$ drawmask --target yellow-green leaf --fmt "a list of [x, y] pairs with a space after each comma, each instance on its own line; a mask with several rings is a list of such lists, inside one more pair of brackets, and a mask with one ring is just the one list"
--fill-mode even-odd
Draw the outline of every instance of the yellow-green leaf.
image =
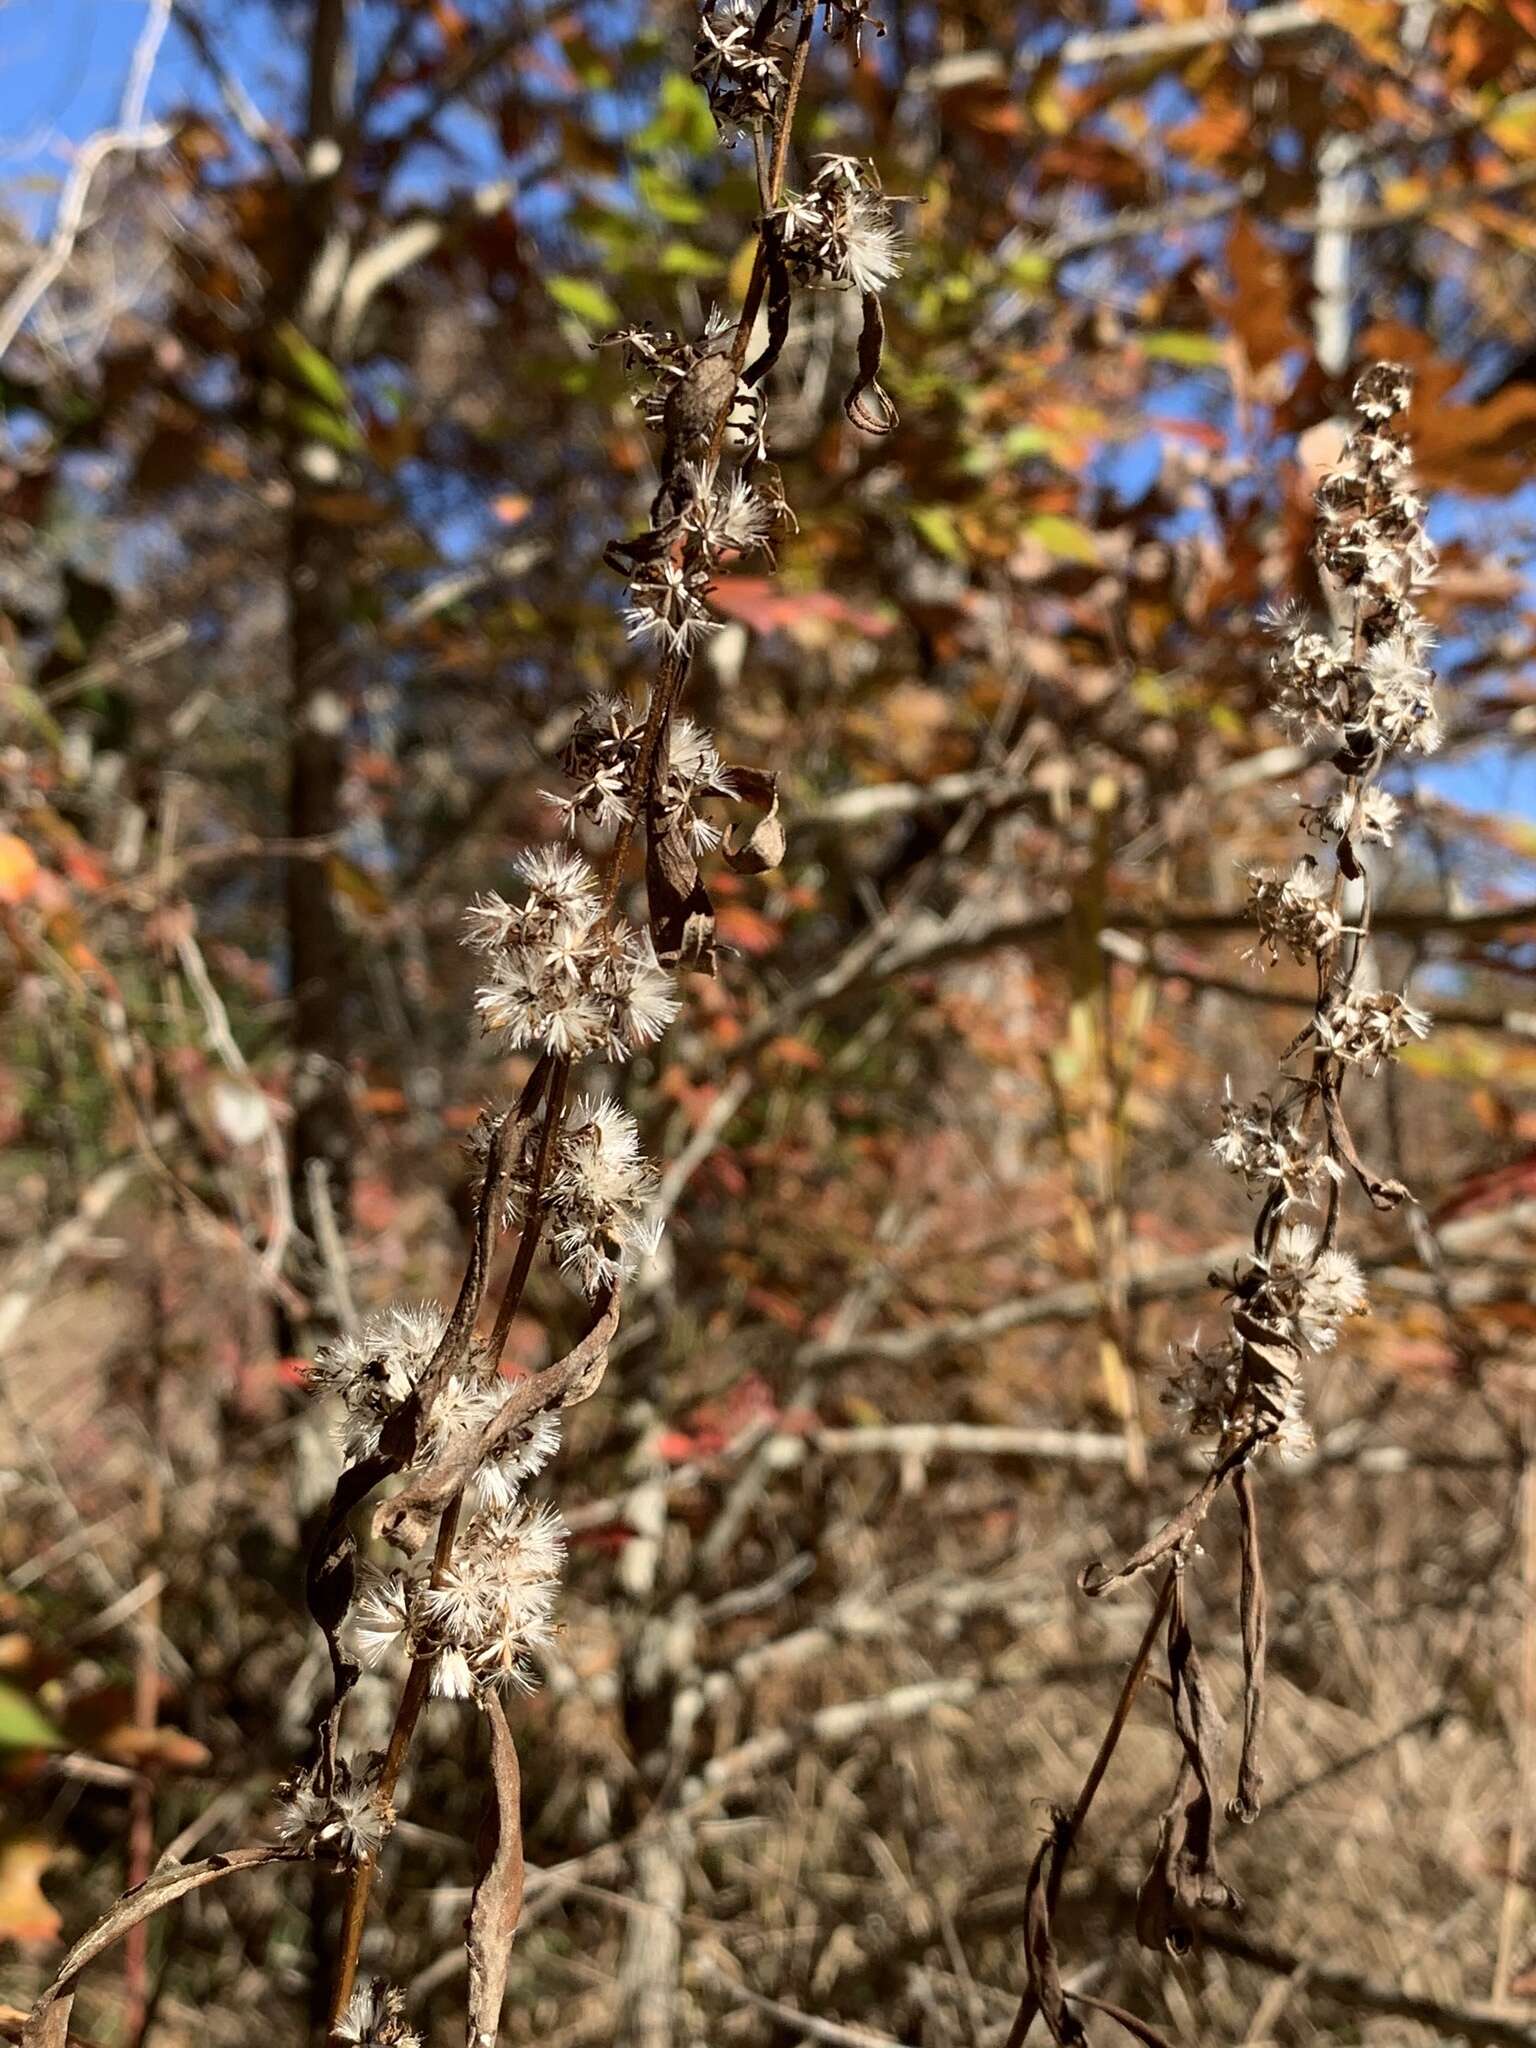
[[1219, 365], [1225, 358], [1224, 344], [1218, 337], [1187, 331], [1166, 330], [1141, 334], [1139, 338], [1143, 353], [1152, 358], [1192, 367]]
[[59, 1749], [67, 1746], [65, 1738], [29, 1696], [11, 1685], [0, 1681], [0, 1753], [44, 1749]]
[[1092, 532], [1078, 521], [1064, 514], [1037, 514], [1026, 522], [1026, 532], [1057, 559], [1095, 567], [1100, 559], [1097, 542]]
[[274, 346], [281, 365], [316, 398], [333, 411], [346, 413], [351, 403], [345, 382], [334, 365], [292, 322], [284, 322], [274, 332]]
[[950, 560], [964, 560], [965, 550], [952, 510], [942, 506], [912, 506], [908, 515], [913, 526], [925, 543], [936, 552]]
[[592, 280], [569, 275], [556, 275], [546, 279], [546, 289], [558, 307], [586, 325], [599, 328], [615, 328], [620, 322], [619, 309], [601, 285]]
[[320, 442], [347, 453], [358, 452], [364, 445], [360, 430], [351, 419], [319, 402], [290, 395], [288, 403], [288, 417], [295, 431], [308, 439]]

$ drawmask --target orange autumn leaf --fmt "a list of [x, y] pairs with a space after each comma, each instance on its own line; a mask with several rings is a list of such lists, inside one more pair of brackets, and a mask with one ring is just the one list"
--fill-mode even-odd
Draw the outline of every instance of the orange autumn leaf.
[[35, 854], [27, 843], [15, 835], [0, 833], [0, 903], [16, 905], [27, 900], [35, 890], [40, 870]]
[[62, 1916], [42, 1891], [41, 1879], [56, 1855], [54, 1844], [33, 1835], [17, 1835], [0, 1844], [0, 1942], [10, 1941], [26, 1947], [46, 1945], [57, 1940], [62, 1929]]
[[778, 945], [781, 935], [778, 926], [745, 904], [723, 905], [717, 915], [717, 931], [722, 944], [750, 955], [760, 955], [772, 951]]

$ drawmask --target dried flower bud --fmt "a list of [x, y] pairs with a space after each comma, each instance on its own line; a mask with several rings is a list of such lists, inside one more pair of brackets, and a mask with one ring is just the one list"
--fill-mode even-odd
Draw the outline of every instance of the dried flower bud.
[[353, 2048], [422, 2048], [422, 2036], [404, 2023], [404, 1995], [396, 1988], [377, 1980], [362, 1979], [358, 1983], [343, 2013], [333, 2029], [332, 2039]]
[[1259, 927], [1259, 938], [1245, 956], [1266, 964], [1277, 960], [1283, 948], [1300, 962], [1321, 952], [1338, 940], [1344, 928], [1332, 900], [1332, 885], [1311, 856], [1304, 856], [1285, 877], [1258, 871], [1249, 874], [1249, 909]]
[[1354, 408], [1367, 420], [1384, 422], [1407, 410], [1411, 396], [1412, 382], [1410, 372], [1401, 364], [1383, 361], [1368, 368], [1357, 381], [1353, 395]]
[[276, 1830], [281, 1840], [351, 1868], [373, 1860], [393, 1825], [394, 1809], [381, 1795], [379, 1784], [380, 1755], [371, 1755], [356, 1767], [338, 1757], [329, 1790], [322, 1789], [320, 1766], [298, 1772], [279, 1790]]
[[1336, 1059], [1374, 1071], [1383, 1059], [1391, 1058], [1407, 1044], [1427, 1037], [1432, 1026], [1430, 1017], [1398, 993], [1384, 990], [1346, 992], [1331, 998], [1318, 1013], [1314, 1027], [1318, 1043]]

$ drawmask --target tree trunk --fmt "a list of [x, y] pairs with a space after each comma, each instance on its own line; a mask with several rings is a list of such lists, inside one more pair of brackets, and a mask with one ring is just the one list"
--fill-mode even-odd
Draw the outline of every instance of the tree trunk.
[[[350, 529], [318, 515], [310, 449], [296, 433], [285, 451], [290, 497], [286, 581], [289, 633], [289, 830], [296, 839], [329, 838], [339, 829], [348, 719], [349, 591], [355, 562]], [[314, 1242], [308, 1179], [310, 1161], [324, 1162], [338, 1221], [347, 1222], [355, 1135], [349, 1088], [351, 978], [345, 937], [326, 862], [300, 855], [287, 863], [286, 903], [291, 987], [294, 1121], [291, 1162], [295, 1215]], [[342, 142], [350, 77], [349, 0], [315, 0], [311, 19], [304, 164], [310, 182], [301, 209], [303, 248], [292, 275], [293, 303], [273, 309], [306, 328], [316, 269], [323, 260], [345, 174]]]
[[[304, 477], [291, 467], [292, 494], [286, 575], [289, 618], [289, 831], [296, 840], [331, 837], [341, 824], [341, 792], [349, 705], [345, 685], [347, 622], [345, 605], [353, 554], [346, 530], [315, 515]], [[346, 1217], [355, 1135], [348, 1080], [350, 979], [345, 938], [326, 862], [299, 856], [287, 864], [287, 904], [294, 1064], [292, 1169], [296, 1215], [312, 1237], [306, 1174], [309, 1160], [325, 1162], [338, 1217]]]

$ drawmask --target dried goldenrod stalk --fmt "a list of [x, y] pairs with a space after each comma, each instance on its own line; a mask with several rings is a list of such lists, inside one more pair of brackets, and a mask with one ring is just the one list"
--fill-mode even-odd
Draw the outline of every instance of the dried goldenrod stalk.
[[[1289, 606], [1270, 619], [1279, 644], [1271, 662], [1278, 711], [1306, 734], [1332, 736], [1339, 790], [1302, 811], [1302, 827], [1323, 843], [1324, 855], [1305, 854], [1285, 873], [1252, 873], [1248, 898], [1258, 934], [1247, 956], [1263, 968], [1285, 954], [1315, 967], [1313, 1016], [1282, 1057], [1278, 1084], [1249, 1102], [1225, 1101], [1215, 1154], [1261, 1201], [1249, 1257], [1224, 1277], [1227, 1325], [1218, 1341], [1178, 1347], [1168, 1397], [1191, 1433], [1211, 1441], [1208, 1478], [1156, 1535], [1114, 1570], [1090, 1565], [1080, 1583], [1095, 1598], [1161, 1565], [1166, 1569], [1151, 1621], [1098, 1757], [1073, 1813], [1059, 1815], [1032, 1868], [1026, 1917], [1028, 1986], [1008, 2041], [1018, 2048], [1037, 2013], [1062, 2044], [1085, 2038], [1057, 1972], [1050, 1923], [1062, 1872], [1166, 1620], [1168, 1691], [1181, 1756], [1152, 1865], [1137, 1897], [1136, 1934], [1147, 1947], [1185, 1952], [1204, 1912], [1240, 1910], [1242, 1901], [1220, 1875], [1216, 1852], [1222, 1731], [1190, 1629], [1183, 1582], [1197, 1533], [1219, 1494], [1230, 1486], [1242, 1529], [1240, 1619], [1245, 1671], [1241, 1756], [1227, 1815], [1248, 1822], [1260, 1811], [1266, 1615], [1253, 1470], [1266, 1452], [1287, 1456], [1310, 1448], [1305, 1386], [1307, 1361], [1334, 1348], [1350, 1322], [1368, 1311], [1367, 1287], [1356, 1259], [1340, 1242], [1344, 1190], [1353, 1179], [1376, 1209], [1393, 1209], [1409, 1191], [1367, 1166], [1351, 1133], [1343, 1097], [1352, 1069], [1367, 1075], [1429, 1029], [1429, 1018], [1402, 994], [1370, 985], [1371, 876], [1364, 848], [1391, 844], [1399, 807], [1380, 781], [1395, 755], [1427, 754], [1440, 743], [1429, 630], [1414, 602], [1435, 568], [1402, 423], [1411, 393], [1407, 371], [1387, 362], [1367, 370], [1355, 387], [1356, 426], [1316, 491], [1318, 574], [1330, 616], [1320, 623]], [[1128, 2028], [1144, 2041], [1158, 2037], [1138, 2020]]]
[[[304, 1857], [345, 1872], [343, 1927], [330, 2007], [331, 2038], [361, 2048], [420, 2048], [396, 1989], [357, 1976], [372, 1880], [395, 1819], [394, 1795], [427, 1696], [475, 1703], [487, 1722], [490, 1781], [485, 1851], [468, 1923], [469, 2048], [493, 2044], [523, 1886], [517, 1754], [501, 1696], [532, 1686], [531, 1654], [548, 1638], [557, 1599], [565, 1533], [553, 1512], [524, 1502], [523, 1489], [559, 1449], [559, 1412], [598, 1389], [628, 1276], [657, 1242], [650, 1210], [657, 1181], [626, 1110], [603, 1095], [572, 1096], [571, 1080], [585, 1059], [616, 1063], [659, 1039], [677, 1011], [676, 971], [713, 968], [715, 918], [700, 862], [717, 856], [739, 873], [764, 872], [783, 855], [773, 776], [723, 764], [712, 739], [679, 712], [694, 648], [719, 625], [708, 600], [721, 563], [760, 553], [793, 521], [768, 454], [765, 382], [787, 338], [796, 286], [843, 287], [860, 293], [864, 317], [847, 413], [870, 431], [888, 431], [896, 414], [878, 381], [883, 327], [878, 294], [898, 270], [897, 240], [872, 166], [824, 158], [799, 196], [788, 187], [791, 132], [815, 25], [856, 52], [869, 19], [865, 0], [703, 0], [695, 64], [727, 144], [750, 138], [760, 197], [757, 253], [737, 320], [710, 317], [696, 336], [634, 328], [612, 337], [634, 378], [634, 403], [659, 440], [658, 483], [645, 529], [604, 550], [626, 581], [625, 628], [661, 655], [646, 704], [591, 703], [578, 719], [561, 760], [572, 787], [552, 799], [557, 827], [611, 833], [601, 874], [573, 849], [539, 846], [518, 860], [510, 895], [489, 891], [468, 907], [466, 940], [486, 961], [476, 1003], [482, 1027], [508, 1052], [533, 1052], [537, 1062], [516, 1104], [487, 1107], [471, 1144], [479, 1176], [473, 1241], [455, 1308], [407, 1304], [384, 1309], [316, 1355], [312, 1386], [336, 1404], [343, 1468], [308, 1569], [308, 1603], [329, 1647], [334, 1682], [309, 1761], [281, 1788], [273, 1844], [188, 1867], [175, 1884], [125, 1900], [76, 1947], [28, 2026], [28, 2048], [55, 2048], [78, 1969], [149, 1910], [231, 1871]], [[536, 1257], [544, 1247], [590, 1307], [587, 1331], [562, 1359], [513, 1387], [500, 1377], [500, 1356]], [[341, 1747], [346, 1704], [363, 1667], [394, 1658], [407, 1668], [385, 1752], [348, 1756]], [[386, 1485], [373, 1527], [406, 1557], [394, 1570], [358, 1566], [352, 1517]], [[479, 1334], [494, 1252], [509, 1230], [518, 1244], [489, 1337]], [[644, 836], [646, 917], [633, 922], [617, 904], [636, 834]], [[711, 802], [750, 807], [756, 824], [727, 836], [705, 810]], [[747, 362], [760, 318], [765, 340]]]

